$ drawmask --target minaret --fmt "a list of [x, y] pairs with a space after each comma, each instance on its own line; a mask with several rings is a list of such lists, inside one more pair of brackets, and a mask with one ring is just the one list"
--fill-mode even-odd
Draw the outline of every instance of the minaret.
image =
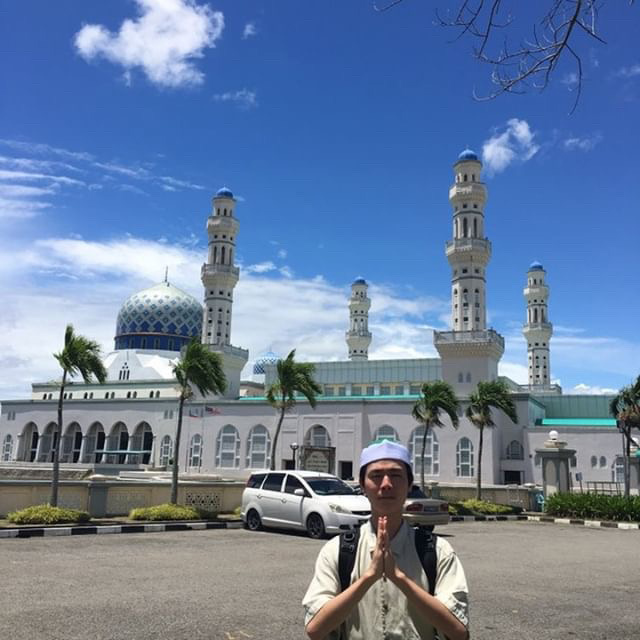
[[350, 320], [350, 324], [349, 329], [346, 333], [346, 341], [348, 346], [349, 360], [368, 360], [368, 348], [371, 342], [372, 336], [368, 329], [368, 314], [371, 304], [371, 300], [367, 297], [368, 285], [364, 279], [358, 278], [353, 283], [351, 287], [351, 297], [349, 302]]
[[529, 384], [533, 389], [546, 387], [550, 386], [550, 340], [553, 330], [552, 324], [548, 320], [548, 312], [547, 305], [549, 293], [549, 289], [545, 282], [546, 273], [542, 265], [535, 260], [530, 266], [527, 275], [527, 285], [523, 291], [527, 304], [527, 321], [523, 328], [523, 334], [527, 341], [528, 353], [528, 374]]
[[484, 234], [484, 208], [487, 198], [486, 186], [480, 180], [481, 164], [474, 152], [467, 149], [460, 154], [458, 162], [454, 166], [455, 181], [449, 192], [449, 198], [453, 211], [453, 240], [447, 243], [446, 254], [452, 270], [452, 331], [467, 331], [484, 330], [486, 326], [486, 316], [485, 271], [491, 255], [491, 244]]
[[487, 190], [480, 178], [482, 165], [475, 153], [467, 148], [459, 156], [453, 167], [454, 182], [449, 191], [449, 198], [453, 211], [453, 240], [446, 242], [446, 255], [452, 270], [451, 288], [452, 292], [452, 331], [434, 332], [434, 343], [442, 359], [443, 378], [463, 391], [470, 390], [481, 380], [494, 380], [497, 376], [497, 364], [504, 351], [504, 339], [495, 331], [486, 327], [486, 270], [491, 254], [491, 244], [484, 234], [484, 209], [487, 199]]
[[248, 351], [231, 345], [231, 338], [233, 291], [239, 277], [239, 269], [234, 265], [236, 237], [240, 225], [234, 215], [236, 201], [229, 189], [223, 188], [218, 190], [212, 201], [214, 206], [207, 222], [208, 244], [208, 258], [201, 270], [201, 278], [204, 289], [204, 310], [202, 336], [202, 342], [212, 351], [222, 353], [228, 385], [226, 396], [235, 397], [239, 392], [240, 373], [248, 358]]

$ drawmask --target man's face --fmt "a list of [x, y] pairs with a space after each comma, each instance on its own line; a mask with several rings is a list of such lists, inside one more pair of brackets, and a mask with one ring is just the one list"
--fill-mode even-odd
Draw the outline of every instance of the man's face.
[[366, 469], [363, 488], [365, 494], [371, 503], [372, 509], [377, 515], [389, 515], [401, 513], [409, 491], [407, 472], [405, 465], [399, 461], [391, 460], [380, 460], [369, 464]]

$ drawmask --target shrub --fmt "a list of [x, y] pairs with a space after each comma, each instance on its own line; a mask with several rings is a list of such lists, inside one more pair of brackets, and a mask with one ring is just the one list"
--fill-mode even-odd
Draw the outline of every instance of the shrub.
[[48, 524], [79, 523], [88, 522], [91, 516], [85, 511], [71, 509], [67, 508], [53, 507], [47, 504], [33, 506], [17, 511], [8, 514], [7, 519], [11, 522], [17, 524]]
[[149, 507], [145, 507], [132, 509], [129, 515], [130, 520], [162, 521], [171, 520], [194, 520], [207, 519], [215, 517], [215, 513], [210, 512], [190, 506], [170, 504], [168, 503]]
[[487, 515], [504, 515], [513, 513], [514, 509], [510, 506], [492, 503], [487, 501], [472, 499], [468, 499], [461, 503], [462, 507], [469, 512]]
[[586, 492], [588, 493], [556, 493], [547, 498], [545, 504], [545, 512], [552, 516], [569, 517], [584, 519], [593, 519], [623, 521], [640, 521], [640, 496], [634, 496], [626, 497], [618, 495], [605, 495]]

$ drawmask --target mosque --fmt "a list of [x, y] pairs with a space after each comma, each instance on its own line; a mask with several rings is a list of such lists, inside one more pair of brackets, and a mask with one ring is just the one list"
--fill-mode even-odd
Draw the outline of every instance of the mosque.
[[[249, 351], [232, 344], [233, 291], [240, 275], [234, 261], [238, 231], [237, 202], [229, 188], [217, 191], [207, 223], [208, 253], [201, 270], [204, 305], [166, 280], [130, 296], [117, 315], [114, 350], [104, 358], [109, 377], [104, 385], [73, 382], [66, 387], [61, 447], [61, 464], [118, 469], [168, 469], [172, 464], [177, 415], [177, 392], [171, 370], [183, 346], [191, 339], [199, 336], [211, 351], [221, 354], [229, 386], [223, 397], [194, 397], [185, 410], [179, 462], [182, 472], [244, 479], [254, 470], [270, 467], [269, 454], [276, 424], [276, 413], [264, 397], [265, 387], [274, 381], [277, 356], [271, 352], [253, 361], [255, 381], [241, 381], [241, 372], [249, 360]], [[285, 418], [275, 452], [276, 468], [304, 467], [330, 471], [344, 478], [353, 478], [360, 450], [375, 438], [390, 437], [407, 445], [412, 453], [416, 475], [420, 471], [423, 430], [410, 415], [423, 382], [442, 379], [450, 383], [461, 402], [460, 427], [433, 428], [427, 436], [424, 471], [429, 480], [442, 483], [476, 483], [478, 431], [463, 414], [468, 397], [478, 381], [498, 379], [498, 364], [504, 351], [504, 338], [486, 324], [487, 269], [492, 248], [484, 230], [487, 189], [481, 178], [482, 164], [474, 152], [466, 148], [453, 165], [454, 181], [448, 194], [452, 210], [452, 236], [444, 249], [451, 268], [451, 330], [433, 332], [438, 358], [370, 360], [367, 352], [373, 337], [368, 327], [369, 298], [367, 281], [360, 278], [352, 283], [344, 361], [315, 362], [315, 377], [323, 390], [314, 411], [303, 398]], [[513, 395], [519, 419], [514, 425], [502, 414], [495, 416], [496, 428], [486, 430], [482, 469], [483, 484], [541, 484], [542, 470], [538, 453], [552, 429], [576, 452], [570, 463], [573, 482], [623, 482], [622, 440], [608, 411], [609, 396], [564, 395], [560, 387], [551, 383], [551, 342], [553, 329], [548, 312], [549, 287], [543, 265], [533, 261], [523, 281], [526, 317], [523, 331], [528, 347], [528, 385], [521, 385], [503, 377]], [[31, 400], [3, 400], [0, 421], [0, 465], [51, 464], [58, 391], [53, 383], [33, 383]]]

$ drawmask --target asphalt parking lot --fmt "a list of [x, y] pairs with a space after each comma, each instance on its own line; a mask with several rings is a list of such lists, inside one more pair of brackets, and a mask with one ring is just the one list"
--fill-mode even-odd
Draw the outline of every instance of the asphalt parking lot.
[[[304, 637], [300, 602], [311, 576], [316, 554], [323, 543], [295, 534], [233, 530], [0, 540], [0, 637], [15, 640], [135, 639], [298, 640]], [[636, 637], [640, 626], [640, 608], [637, 603], [640, 586], [640, 532], [523, 522], [452, 523], [440, 530], [454, 546], [463, 561], [472, 590], [472, 637], [479, 640], [514, 639], [548, 640], [573, 637], [581, 640]]]

